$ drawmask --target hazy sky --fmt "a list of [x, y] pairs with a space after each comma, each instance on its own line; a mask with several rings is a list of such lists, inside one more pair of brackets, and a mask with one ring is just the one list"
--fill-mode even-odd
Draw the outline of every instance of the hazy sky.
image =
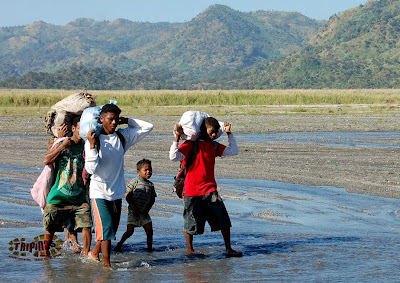
[[297, 11], [313, 19], [327, 19], [332, 15], [350, 8], [365, 4], [368, 0], [226, 0], [222, 1], [202, 0], [89, 0], [0, 0], [1, 5], [0, 16], [0, 26], [9, 26], [26, 25], [39, 20], [52, 24], [63, 25], [76, 19], [82, 17], [92, 18], [96, 20], [113, 20], [119, 18], [142, 22], [182, 22], [189, 21], [195, 17], [211, 5], [216, 4], [224, 4], [236, 10], [247, 12], [260, 10]]

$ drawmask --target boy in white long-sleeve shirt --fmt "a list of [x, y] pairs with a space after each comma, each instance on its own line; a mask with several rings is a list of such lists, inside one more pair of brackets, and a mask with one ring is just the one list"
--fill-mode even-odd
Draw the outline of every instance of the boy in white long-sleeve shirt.
[[[153, 124], [136, 119], [119, 117], [121, 111], [116, 105], [108, 104], [103, 106], [100, 115], [100, 120], [103, 125], [103, 130], [98, 137], [94, 131], [90, 131], [87, 136], [87, 140], [85, 144], [85, 169], [91, 175], [89, 194], [91, 199], [92, 213], [95, 226], [95, 237], [97, 244], [89, 253], [89, 258], [99, 261], [99, 253], [102, 252], [103, 256], [103, 263], [105, 268], [111, 268], [110, 260], [111, 240], [115, 238], [120, 219], [122, 200], [125, 194], [124, 163], [124, 155], [128, 148], [135, 144], [145, 137], [153, 128]], [[117, 134], [116, 129], [119, 124], [128, 124], [127, 128], [120, 129]]]
[[227, 257], [241, 257], [242, 253], [231, 248], [230, 231], [231, 224], [230, 219], [224, 204], [221, 198], [218, 194], [214, 173], [215, 159], [218, 156], [232, 156], [238, 154], [238, 149], [229, 123], [225, 123], [225, 131], [228, 135], [229, 147], [214, 141], [216, 139], [220, 126], [218, 122], [215, 118], [209, 117], [205, 118], [200, 128], [200, 135], [198, 141], [187, 141], [179, 146], [179, 141], [182, 134], [183, 130], [181, 125], [177, 125], [175, 131], [175, 139], [170, 149], [169, 156], [171, 161], [183, 161], [182, 166], [185, 166], [188, 156], [193, 154], [193, 147], [196, 154], [194, 160], [186, 170], [187, 171], [184, 186], [184, 193], [183, 197], [184, 207], [184, 235], [187, 245], [187, 249], [188, 253], [194, 253], [193, 244], [193, 235], [203, 234], [206, 221], [208, 222], [212, 231], [221, 231], [225, 243], [226, 253]]

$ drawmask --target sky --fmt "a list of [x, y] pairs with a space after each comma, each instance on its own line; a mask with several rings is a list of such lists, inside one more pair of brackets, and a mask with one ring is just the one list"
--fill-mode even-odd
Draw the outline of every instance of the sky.
[[331, 16], [338, 13], [361, 4], [365, 4], [368, 0], [226, 0], [222, 1], [204, 0], [0, 0], [1, 5], [0, 16], [0, 27], [10, 26], [27, 25], [37, 21], [43, 21], [50, 24], [63, 25], [82, 17], [90, 18], [100, 21], [106, 20], [111, 21], [122, 18], [138, 22], [186, 22], [191, 20], [210, 6], [216, 4], [221, 4], [226, 5], [236, 10], [244, 12], [261, 10], [268, 11], [272, 10], [289, 12], [296, 11], [310, 18], [320, 20], [327, 20]]

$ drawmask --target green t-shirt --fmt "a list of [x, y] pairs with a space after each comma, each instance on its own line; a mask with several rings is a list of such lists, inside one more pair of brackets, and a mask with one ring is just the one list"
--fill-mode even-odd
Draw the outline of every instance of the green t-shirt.
[[70, 147], [61, 151], [55, 163], [56, 177], [55, 182], [47, 198], [47, 203], [51, 204], [68, 205], [79, 205], [86, 201], [86, 192], [82, 176], [82, 172], [84, 167], [84, 160], [83, 155], [84, 145], [82, 141], [77, 144], [72, 141]]

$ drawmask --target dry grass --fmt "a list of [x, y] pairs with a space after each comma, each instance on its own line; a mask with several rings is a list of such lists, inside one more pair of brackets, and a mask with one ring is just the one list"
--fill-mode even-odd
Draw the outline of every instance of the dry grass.
[[[120, 107], [127, 113], [134, 113], [138, 115], [171, 115], [188, 110], [197, 110], [215, 113], [219, 115], [232, 114], [262, 115], [275, 114], [291, 114], [308, 113], [319, 114], [382, 113], [398, 113], [400, 102], [400, 90], [394, 89], [364, 89], [338, 90], [324, 89], [322, 90], [254, 90], [204, 91], [163, 90], [151, 91], [142, 90], [126, 91], [90, 91], [95, 97], [98, 105], [108, 103], [109, 99], [117, 100]], [[12, 114], [19, 113], [24, 114], [45, 113], [54, 104], [65, 97], [80, 91], [62, 90], [36, 90], [0, 89], [0, 114]]]

